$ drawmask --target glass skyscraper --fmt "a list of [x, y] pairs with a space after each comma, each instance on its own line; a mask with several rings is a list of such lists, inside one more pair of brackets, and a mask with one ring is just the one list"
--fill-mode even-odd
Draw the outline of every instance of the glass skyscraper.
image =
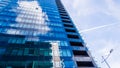
[[60, 0], [0, 0], [0, 68], [97, 68], [97, 67], [90, 53], [86, 47], [84, 42], [79, 34], [79, 33], [76, 28], [68, 14], [64, 8]]

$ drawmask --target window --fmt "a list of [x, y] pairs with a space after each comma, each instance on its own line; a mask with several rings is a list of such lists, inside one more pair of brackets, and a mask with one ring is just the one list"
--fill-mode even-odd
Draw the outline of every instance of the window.
[[16, 43], [17, 39], [16, 38], [13, 38], [9, 39], [8, 43]]
[[66, 32], [77, 32], [75, 30], [71, 29], [65, 29]]
[[70, 51], [69, 50], [65, 50], [67, 51], [67, 54], [68, 56], [72, 56]]
[[67, 36], [65, 34], [61, 33], [55, 33], [55, 36], [59, 38], [65, 38]]
[[77, 62], [77, 65], [80, 67], [94, 67], [93, 63], [91, 62], [86, 62], [88, 61], [84, 62], [86, 61], [82, 62]]
[[21, 38], [17, 38], [11, 37], [10, 38], [8, 42], [9, 43], [22, 44], [26, 43], [25, 42], [25, 40]]
[[16, 31], [18, 30], [14, 29], [8, 29], [6, 33], [11, 34], [16, 34]]
[[29, 53], [27, 54], [34, 54], [34, 49], [29, 49]]
[[3, 55], [6, 49], [4, 48], [0, 48], [0, 56], [2, 53]]
[[65, 11], [60, 10], [59, 12], [62, 13], [67, 14], [67, 12]]
[[88, 56], [88, 53], [85, 51], [81, 51], [73, 50], [73, 54], [76, 56]]
[[66, 14], [60, 13], [61, 16], [69, 16]]
[[29, 49], [30, 48], [25, 48], [24, 53], [24, 55], [28, 55]]
[[23, 53], [23, 49], [19, 49], [17, 55], [22, 56]]
[[65, 27], [75, 27], [73, 25], [69, 24], [64, 24]]
[[61, 16], [62, 19], [70, 19], [66, 16]]
[[70, 45], [73, 46], [83, 46], [82, 42], [78, 42], [70, 41]]
[[69, 46], [67, 42], [65, 41], [60, 41], [59, 44], [59, 46]]
[[18, 49], [13, 49], [11, 53], [11, 55], [17, 55]]
[[49, 51], [47, 50], [44, 51], [44, 56], [50, 56]]
[[79, 39], [79, 36], [70, 34], [67, 34], [67, 36], [68, 38]]
[[60, 52], [60, 56], [67, 57], [68, 57], [72, 56], [70, 50], [65, 49], [67, 50], [63, 49], [61, 49]]
[[66, 50], [62, 50], [62, 54], [63, 56], [67, 56], [67, 54]]
[[75, 65], [73, 61], [65, 61], [64, 63], [65, 67], [74, 68], [74, 64]]

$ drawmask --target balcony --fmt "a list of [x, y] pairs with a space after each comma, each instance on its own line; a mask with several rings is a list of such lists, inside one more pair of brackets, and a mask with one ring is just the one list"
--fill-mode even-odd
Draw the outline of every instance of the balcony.
[[[65, 27], [72, 27], [70, 28], [75, 27], [73, 25], [69, 24], [64, 24]], [[69, 21], [63, 20], [65, 21], [62, 22], [71, 22]]]
[[78, 35], [68, 34], [67, 33], [67, 37], [70, 38], [75, 39], [79, 39], [79, 36]]
[[71, 32], [76, 33], [76, 31], [72, 29], [65, 29], [66, 32]]
[[93, 60], [89, 57], [77, 56], [74, 57], [75, 61], [91, 61]]
[[61, 16], [62, 19], [68, 19], [69, 21], [70, 18], [66, 16]]
[[74, 57], [75, 56], [79, 56], [88, 57], [88, 53], [85, 51], [73, 50]]
[[71, 46], [82, 46], [84, 45], [80, 42], [78, 42], [70, 41]]
[[60, 13], [61, 16], [68, 16], [68, 15], [64, 13]]
[[92, 62], [85, 61], [83, 62], [77, 62], [77, 66], [80, 68], [90, 68], [88, 67], [92, 68], [90, 67], [94, 68], [94, 66]]
[[85, 51], [89, 50], [87, 48], [82, 46], [83, 47], [79, 46], [72, 46], [72, 50], [76, 50]]
[[80, 68], [97, 68], [95, 67], [77, 67]]

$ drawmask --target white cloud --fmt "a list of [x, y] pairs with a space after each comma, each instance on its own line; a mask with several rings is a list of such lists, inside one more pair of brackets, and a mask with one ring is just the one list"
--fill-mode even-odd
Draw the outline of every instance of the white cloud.
[[[77, 10], [77, 13], [80, 17], [81, 15], [85, 16], [96, 12], [97, 11], [93, 9], [96, 9], [91, 5], [90, 0], [75, 0], [73, 3], [73, 8]], [[79, 9], [78, 10], [78, 8], [79, 8]]]
[[119, 14], [120, 10], [120, 6], [116, 5], [115, 1], [113, 0], [106, 0], [106, 4], [108, 5], [109, 14], [110, 14], [119, 20], [120, 20], [120, 12]]
[[[120, 17], [120, 13], [119, 15], [120, 9], [120, 7], [117, 5], [116, 4], [113, 0], [101, 0], [102, 3], [99, 4], [100, 0], [96, 5], [95, 2], [96, 4], [95, 0], [75, 0], [71, 2], [73, 3], [69, 2], [70, 1], [68, 0], [68, 1], [66, 0], [65, 6], [69, 9], [70, 7], [75, 10], [71, 10], [69, 11], [75, 11], [76, 15], [79, 16], [87, 16], [93, 14], [99, 13], [100, 12], [104, 13], [108, 15], [111, 15], [119, 19]], [[70, 5], [68, 4], [71, 3], [70, 4]], [[66, 6], [68, 5], [70, 6]], [[75, 12], [71, 12], [73, 13]], [[64, 4], [64, 1], [63, 2]]]

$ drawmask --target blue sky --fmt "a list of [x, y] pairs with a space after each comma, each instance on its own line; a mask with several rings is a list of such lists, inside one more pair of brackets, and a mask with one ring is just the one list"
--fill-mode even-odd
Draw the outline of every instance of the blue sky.
[[108, 68], [105, 63], [101, 63], [102, 59], [101, 55], [102, 56], [106, 57], [111, 49], [115, 49], [114, 50], [110, 56], [107, 60], [111, 67], [112, 68], [120, 68], [119, 63], [120, 65], [120, 57], [119, 59], [120, 53], [119, 51], [120, 47], [120, 29], [119, 31], [120, 25], [120, 0], [70, 0], [62, 0], [63, 3], [69, 14], [73, 20], [73, 21], [77, 27], [83, 37], [83, 38], [87, 44], [87, 46], [91, 52], [93, 57], [95, 57], [95, 61], [96, 60], [99, 67], [104, 68]]

